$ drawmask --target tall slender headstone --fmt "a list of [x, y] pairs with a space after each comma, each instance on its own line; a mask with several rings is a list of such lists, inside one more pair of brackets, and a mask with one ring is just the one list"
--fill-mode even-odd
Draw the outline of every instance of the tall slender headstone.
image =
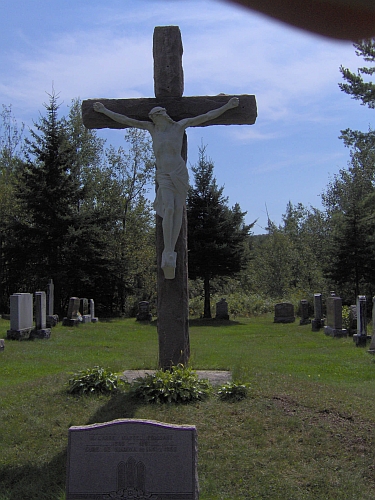
[[318, 331], [322, 328], [324, 327], [323, 310], [322, 294], [321, 293], [317, 293], [315, 294], [314, 295], [314, 318], [312, 321], [312, 331]]
[[47, 328], [46, 319], [46, 293], [43, 291], [36, 291], [35, 294], [35, 328], [31, 334], [33, 338], [38, 338], [43, 339], [50, 338], [51, 334], [51, 329]]
[[369, 349], [369, 353], [374, 354], [375, 354], [375, 297], [373, 297], [372, 302], [373, 300], [372, 315], [372, 336], [370, 345]]
[[365, 347], [367, 342], [367, 330], [366, 307], [366, 296], [359, 295], [356, 302], [357, 320], [357, 333], [353, 335], [353, 340], [357, 346], [361, 346]]
[[91, 322], [98, 322], [98, 317], [95, 316], [95, 304], [93, 299], [90, 299], [89, 302], [89, 313], [91, 318]]
[[300, 321], [300, 325], [305, 325], [310, 324], [311, 320], [309, 318], [309, 305], [307, 300], [306, 299], [302, 299], [300, 302], [300, 317], [301, 317]]
[[50, 279], [47, 285], [46, 302], [46, 324], [48, 328], [50, 328], [56, 326], [59, 321], [59, 316], [56, 314], [54, 314], [54, 284], [52, 279]]
[[[159, 107], [165, 108], [172, 119], [176, 121], [200, 115], [224, 105], [231, 97], [223, 94], [216, 96], [182, 97], [184, 86], [182, 60], [183, 49], [180, 30], [178, 26], [155, 27], [153, 41], [155, 98], [147, 99], [98, 99], [108, 110], [141, 121], [148, 121], [151, 109]], [[180, 233], [175, 248], [177, 259], [174, 279], [167, 279], [161, 268], [164, 243], [161, 217], [156, 216], [156, 234], [158, 278], [157, 290], [158, 294], [157, 305], [158, 316], [157, 323], [159, 343], [159, 366], [165, 370], [179, 363], [187, 364], [190, 353], [188, 322], [188, 285], [186, 208], [184, 207]], [[217, 124], [254, 124], [257, 114], [255, 96], [241, 95], [239, 99], [239, 106], [210, 121], [206, 121], [202, 126]], [[100, 113], [95, 112], [93, 106], [97, 99], [82, 102], [82, 113], [84, 125], [89, 128], [126, 128], [126, 125], [117, 122]], [[187, 140], [185, 135], [182, 147], [181, 156], [185, 163], [187, 159]]]

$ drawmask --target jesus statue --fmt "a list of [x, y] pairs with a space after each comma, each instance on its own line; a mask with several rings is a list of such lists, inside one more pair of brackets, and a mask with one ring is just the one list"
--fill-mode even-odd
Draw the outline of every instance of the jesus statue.
[[238, 97], [233, 97], [225, 105], [201, 115], [195, 117], [182, 119], [176, 122], [168, 115], [164, 107], [154, 107], [149, 113], [150, 121], [140, 121], [107, 109], [101, 102], [94, 103], [93, 107], [96, 112], [102, 113], [115, 121], [130, 127], [147, 130], [151, 135], [154, 153], [156, 160], [156, 180], [158, 188], [154, 205], [157, 214], [163, 218], [162, 222], [164, 246], [161, 265], [166, 279], [174, 279], [177, 255], [175, 251], [175, 247], [181, 228], [183, 213], [189, 186], [188, 170], [181, 154], [184, 132], [188, 127], [197, 126], [218, 117], [226, 111], [239, 105]]

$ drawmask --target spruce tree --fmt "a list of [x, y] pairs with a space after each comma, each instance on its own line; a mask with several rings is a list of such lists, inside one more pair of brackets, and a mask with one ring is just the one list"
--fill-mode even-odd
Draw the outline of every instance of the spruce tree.
[[223, 276], [230, 276], [241, 271], [244, 267], [249, 257], [249, 251], [248, 238], [250, 229], [254, 224], [246, 225], [243, 220], [247, 212], [242, 212], [238, 204], [231, 208], [228, 207], [228, 198], [223, 195], [224, 187], [218, 187], [213, 174], [214, 165], [206, 155], [206, 147], [202, 145], [199, 149], [199, 159], [197, 165], [193, 166], [194, 182], [188, 193], [187, 203], [189, 267], [189, 275], [190, 279], [202, 278], [204, 282], [204, 318], [211, 318], [210, 297], [210, 282], [214, 277]]

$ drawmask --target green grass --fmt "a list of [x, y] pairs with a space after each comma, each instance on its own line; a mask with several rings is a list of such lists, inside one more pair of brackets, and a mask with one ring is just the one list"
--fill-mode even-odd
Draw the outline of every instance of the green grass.
[[[50, 340], [6, 341], [5, 350], [0, 356], [0, 500], [64, 500], [67, 435], [69, 426], [87, 424], [121, 418], [144, 418], [179, 424], [197, 425], [199, 458], [198, 473], [202, 500], [243, 499], [340, 499], [373, 500], [375, 484], [375, 359], [363, 348], [356, 348], [351, 338], [333, 339], [320, 332], [311, 332], [311, 326], [273, 324], [271, 314], [263, 317], [226, 322], [192, 320], [190, 329], [191, 364], [194, 369], [230, 369], [236, 381], [250, 383], [250, 398], [234, 403], [223, 402], [215, 398], [191, 405], [147, 405], [133, 402], [124, 392], [106, 396], [79, 398], [66, 394], [65, 385], [73, 372], [99, 365], [116, 372], [138, 368], [155, 368], [157, 364], [157, 333], [155, 325], [139, 323], [132, 319], [81, 325], [77, 328], [55, 327]], [[0, 319], [0, 337], [5, 338], [9, 322]]]

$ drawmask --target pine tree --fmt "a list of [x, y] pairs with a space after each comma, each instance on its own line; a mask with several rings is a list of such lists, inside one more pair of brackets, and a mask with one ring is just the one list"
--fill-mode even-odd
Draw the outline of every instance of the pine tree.
[[202, 278], [204, 282], [204, 318], [211, 318], [210, 299], [210, 282], [214, 277], [227, 276], [240, 272], [244, 267], [249, 257], [248, 237], [251, 227], [255, 224], [246, 225], [243, 220], [247, 212], [242, 212], [238, 203], [230, 209], [227, 204], [228, 200], [223, 194], [224, 187], [219, 188], [213, 175], [214, 164], [206, 155], [206, 147], [202, 145], [199, 149], [199, 159], [197, 165], [192, 167], [195, 185], [190, 188], [187, 201], [188, 237], [189, 263], [189, 275], [190, 279]]

